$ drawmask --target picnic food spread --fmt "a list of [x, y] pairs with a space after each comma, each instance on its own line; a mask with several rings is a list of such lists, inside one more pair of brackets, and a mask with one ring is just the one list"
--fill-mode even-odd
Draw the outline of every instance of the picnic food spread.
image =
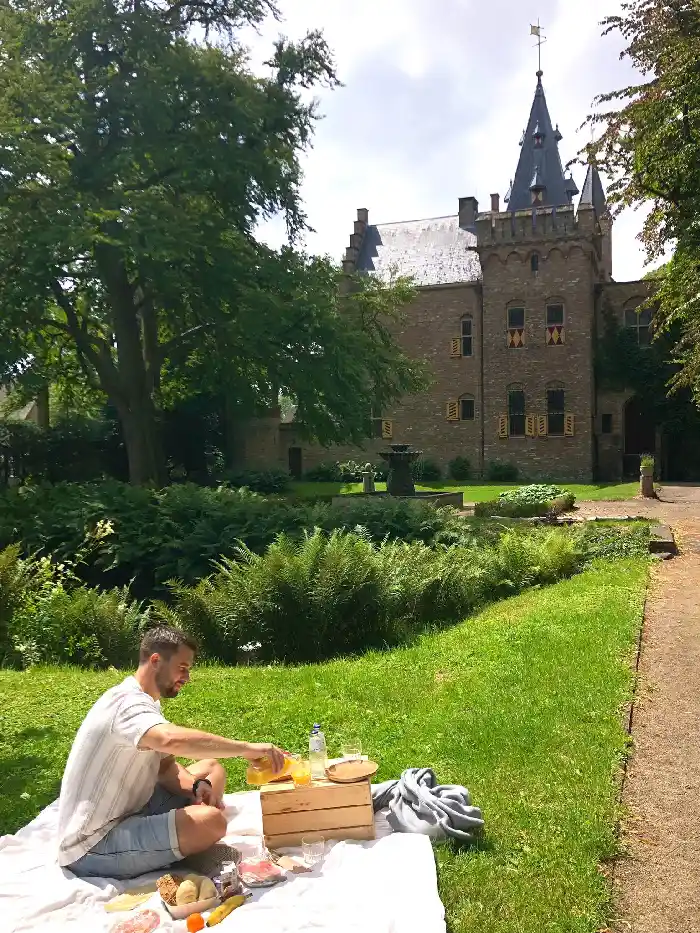
[[270, 860], [265, 858], [259, 859], [248, 859], [240, 863], [239, 867], [240, 877], [244, 884], [250, 887], [257, 887], [268, 886], [284, 880], [285, 876], [284, 872]]
[[211, 927], [219, 924], [233, 911], [246, 902], [246, 895], [235, 895], [227, 900], [222, 904], [211, 912], [207, 921], [207, 926]]
[[160, 917], [158, 913], [152, 910], [141, 910], [133, 916], [117, 923], [109, 933], [150, 933], [160, 925]]
[[183, 906], [201, 901], [209, 900], [219, 895], [212, 880], [206, 876], [196, 875], [189, 875], [184, 878], [177, 875], [166, 874], [158, 879], [156, 883], [161, 898], [168, 906]]

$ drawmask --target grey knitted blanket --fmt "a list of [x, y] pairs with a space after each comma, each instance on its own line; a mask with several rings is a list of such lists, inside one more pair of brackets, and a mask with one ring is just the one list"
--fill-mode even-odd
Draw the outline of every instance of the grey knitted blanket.
[[418, 833], [426, 835], [435, 840], [456, 839], [462, 841], [473, 841], [484, 824], [481, 809], [472, 805], [469, 791], [464, 787], [457, 785], [438, 785], [435, 773], [429, 768], [405, 770], [400, 779], [372, 786], [373, 807], [375, 811], [389, 808], [387, 819], [394, 832]]

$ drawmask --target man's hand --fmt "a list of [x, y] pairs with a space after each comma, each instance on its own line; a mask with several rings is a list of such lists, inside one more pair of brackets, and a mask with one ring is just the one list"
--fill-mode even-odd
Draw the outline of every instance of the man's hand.
[[223, 811], [225, 807], [223, 800], [214, 793], [210, 785], [204, 780], [201, 779], [197, 787], [197, 791], [194, 795], [195, 802], [199, 804], [209, 805]]
[[271, 764], [273, 772], [277, 774], [282, 771], [284, 764], [285, 757], [284, 752], [274, 745], [265, 743], [247, 743], [247, 747], [243, 753], [243, 757], [251, 762], [256, 762], [263, 758], [268, 758]]

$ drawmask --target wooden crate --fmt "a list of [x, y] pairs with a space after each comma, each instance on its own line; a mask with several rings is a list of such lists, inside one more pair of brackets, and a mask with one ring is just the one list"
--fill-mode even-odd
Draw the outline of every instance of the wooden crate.
[[325, 781], [315, 781], [307, 787], [295, 787], [291, 781], [263, 785], [260, 790], [264, 834], [269, 848], [300, 845], [303, 836], [319, 833], [326, 839], [343, 839], [366, 840], [375, 838], [375, 829], [370, 782], [365, 781], [349, 784], [339, 784]]

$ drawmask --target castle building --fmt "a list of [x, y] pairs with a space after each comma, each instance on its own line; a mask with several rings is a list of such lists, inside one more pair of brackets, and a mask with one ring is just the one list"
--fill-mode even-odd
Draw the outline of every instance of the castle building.
[[501, 206], [499, 194], [492, 194], [488, 211], [481, 211], [475, 197], [460, 197], [455, 215], [372, 225], [366, 208], [358, 211], [343, 269], [387, 277], [394, 272], [412, 276], [418, 291], [396, 333], [407, 354], [429, 362], [434, 381], [425, 392], [405, 399], [391, 411], [374, 412], [377, 436], [364, 447], [322, 448], [298, 442], [292, 423], [260, 422], [246, 443], [246, 464], [284, 465], [296, 476], [320, 462], [344, 459], [377, 460], [376, 452], [392, 441], [412, 444], [445, 469], [453, 458], [467, 457], [476, 476], [485, 475], [493, 462], [514, 463], [525, 478], [567, 481], [615, 480], [638, 469], [639, 454], [655, 451], [659, 442], [654, 428], [629, 392], [604, 393], [596, 384], [594, 360], [597, 340], [608, 314], [632, 330], [640, 345], [649, 343], [650, 311], [637, 311], [647, 294], [646, 282], [615, 282], [612, 277], [612, 220], [598, 170], [590, 164], [581, 192], [563, 168], [558, 148], [562, 136], [550, 118], [540, 71], [512, 185]]

